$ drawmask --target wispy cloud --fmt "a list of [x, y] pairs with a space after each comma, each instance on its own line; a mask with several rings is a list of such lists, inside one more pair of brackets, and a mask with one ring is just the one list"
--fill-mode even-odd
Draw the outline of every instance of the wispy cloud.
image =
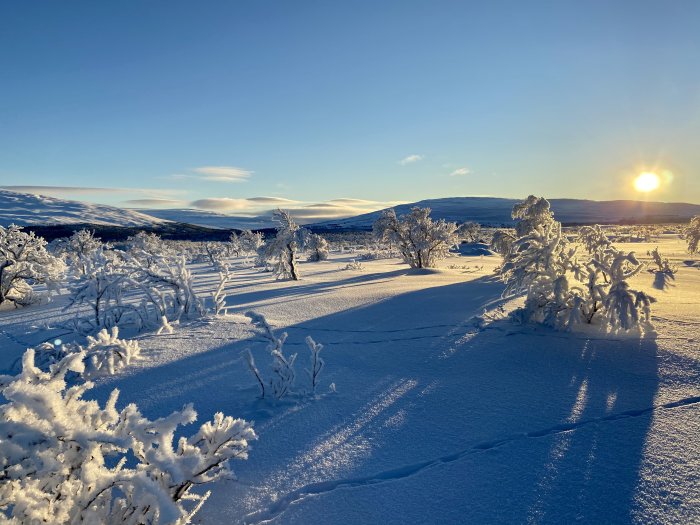
[[206, 166], [204, 167], [195, 168], [193, 171], [201, 176], [204, 180], [222, 182], [245, 182], [252, 176], [253, 172], [239, 167], [227, 166]]
[[89, 194], [98, 195], [126, 194], [139, 195], [150, 198], [156, 199], [183, 193], [183, 190], [168, 189], [105, 187], [60, 186], [38, 185], [2, 185], [0, 189], [23, 193], [28, 193], [38, 195], [54, 196], [85, 195]]
[[298, 204], [300, 202], [294, 200], [278, 197], [254, 197], [246, 199], [256, 203], [272, 205]]
[[123, 201], [125, 204], [140, 207], [165, 207], [182, 206], [186, 204], [186, 201], [173, 199], [157, 198], [145, 198], [143, 199], [131, 199]]
[[206, 210], [219, 211], [231, 211], [235, 210], [240, 211], [247, 211], [252, 209], [251, 202], [247, 199], [223, 198], [206, 198], [202, 199], [196, 200], [191, 203], [193, 207]]
[[303, 202], [280, 197], [261, 197], [241, 198], [213, 197], [196, 200], [190, 203], [191, 207], [204, 210], [222, 213], [231, 213], [243, 216], [267, 216], [271, 214], [271, 207], [287, 209], [299, 222], [310, 222], [328, 219], [336, 219], [358, 215], [386, 208], [400, 203], [398, 202], [387, 202], [348, 198], [342, 198], [321, 202]]
[[424, 155], [415, 154], [411, 154], [399, 161], [399, 164], [404, 165], [412, 164], [420, 161], [424, 159]]
[[128, 189], [126, 188], [110, 188], [88, 187], [62, 186], [21, 185], [6, 185], [0, 187], [0, 189], [4, 189], [17, 192], [36, 194], [73, 194], [118, 193], [122, 193], [141, 190]]
[[192, 179], [216, 182], [236, 183], [247, 182], [254, 172], [243, 168], [231, 166], [206, 166], [190, 169], [190, 173], [178, 173], [169, 175], [163, 178], [174, 180], [183, 180]]
[[450, 173], [450, 176], [465, 176], [470, 174], [471, 172], [468, 168], [464, 167], [463, 167], [456, 169]]

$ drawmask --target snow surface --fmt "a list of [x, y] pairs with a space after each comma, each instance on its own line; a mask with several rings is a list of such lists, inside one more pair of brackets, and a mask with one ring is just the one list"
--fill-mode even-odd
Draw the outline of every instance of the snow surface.
[[[202, 422], [218, 411], [252, 420], [259, 436], [248, 461], [234, 464], [239, 480], [219, 482], [195, 522], [209, 524], [248, 523], [348, 524], [491, 523], [700, 523], [700, 270], [683, 262], [689, 259], [679, 238], [667, 235], [658, 243], [617, 245], [642, 255], [658, 244], [663, 254], [682, 265], [663, 290], [654, 289], [655, 275], [644, 271], [631, 282], [659, 298], [653, 313], [657, 332], [645, 338], [556, 332], [540, 327], [518, 326], [500, 317], [498, 306], [511, 310], [520, 300], [500, 297], [504, 286], [492, 275], [500, 257], [448, 257], [435, 272], [415, 272], [396, 260], [363, 261], [364, 270], [342, 270], [358, 254], [334, 255], [327, 261], [301, 264], [302, 281], [282, 283], [238, 260], [227, 290], [230, 316], [181, 324], [172, 335], [137, 335], [144, 360], [98, 382], [95, 395], [103, 402], [114, 387], [121, 389], [120, 407], [135, 401], [146, 416], [154, 419], [193, 401]], [[265, 315], [275, 329], [289, 332], [286, 352], [298, 352], [298, 389], [305, 385], [302, 369], [308, 358], [305, 335], [325, 345], [322, 355], [326, 362], [317, 399], [302, 395], [275, 402], [257, 399], [258, 389], [240, 354], [250, 347], [260, 367], [265, 365], [265, 343], [241, 314], [252, 309]], [[70, 314], [62, 312], [64, 297], [46, 306], [0, 312], [0, 368], [8, 368], [27, 346], [71, 335], [52, 327]], [[193, 265], [200, 292], [215, 290], [217, 274], [205, 265]], [[474, 319], [489, 310], [485, 324]], [[335, 393], [327, 392], [331, 381], [338, 387]]]
[[[566, 224], [574, 223], [587, 224], [619, 223], [623, 221], [638, 221], [642, 220], [654, 222], [688, 221], [692, 216], [700, 214], [700, 204], [650, 202], [626, 200], [610, 201], [600, 201], [573, 199], [548, 199], [556, 220]], [[461, 223], [467, 221], [474, 221], [486, 226], [498, 226], [512, 224], [511, 211], [520, 200], [488, 197], [455, 197], [425, 200], [415, 203], [398, 205], [394, 207], [398, 215], [409, 213], [411, 208], [415, 206], [432, 208], [431, 218]], [[320, 222], [312, 225], [318, 228], [339, 229], [370, 229], [380, 214], [381, 210], [353, 217]]]
[[148, 226], [165, 222], [163, 220], [140, 212], [110, 206], [74, 201], [39, 195], [0, 190], [0, 227], [15, 224], [19, 226], [38, 225], [79, 224], [93, 224], [117, 226]]

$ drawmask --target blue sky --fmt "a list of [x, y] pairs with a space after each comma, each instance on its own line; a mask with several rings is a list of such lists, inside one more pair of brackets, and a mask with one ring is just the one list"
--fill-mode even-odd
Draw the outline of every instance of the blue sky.
[[[0, 186], [40, 186], [43, 194], [122, 205], [192, 206], [244, 214], [277, 202], [247, 199], [265, 197], [291, 207], [333, 201], [326, 211], [346, 207], [342, 213], [380, 206], [388, 202], [471, 195], [522, 197], [530, 193], [548, 196], [600, 199], [639, 198], [700, 203], [700, 1], [553, 1], [549, 2], [367, 1], [89, 1], [2, 2], [0, 11]], [[631, 178], [644, 168], [658, 171], [665, 182], [657, 192], [641, 197], [632, 187]]]

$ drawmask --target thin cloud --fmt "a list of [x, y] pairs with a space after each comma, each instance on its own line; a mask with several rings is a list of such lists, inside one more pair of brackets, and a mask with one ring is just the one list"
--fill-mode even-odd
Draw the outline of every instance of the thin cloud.
[[300, 202], [293, 200], [284, 198], [276, 197], [254, 197], [246, 199], [256, 203], [273, 205], [277, 204], [281, 205], [288, 204], [297, 204]]
[[4, 186], [0, 186], [1, 189], [24, 193], [38, 194], [42, 193], [67, 194], [84, 193], [82, 194], [103, 193], [120, 193], [136, 191], [144, 191], [124, 188], [110, 188], [88, 187], [60, 186], [21, 185], [6, 185]]
[[193, 201], [190, 206], [206, 210], [221, 211], [230, 211], [235, 210], [239, 211], [244, 210], [250, 210], [252, 207], [250, 201], [247, 199], [221, 198], [206, 198]]
[[111, 194], [126, 193], [134, 195], [142, 195], [149, 198], [161, 198], [160, 195], [167, 196], [184, 193], [182, 190], [164, 189], [129, 188], [113, 187], [92, 187], [70, 186], [27, 185], [3, 185], [0, 189], [23, 193], [28, 193], [36, 195], [55, 196], [61, 196], [81, 194]]
[[141, 207], [149, 207], [172, 206], [182, 206], [187, 202], [185, 201], [173, 199], [155, 198], [146, 198], [142, 199], [133, 199], [122, 201], [126, 204]]
[[457, 169], [450, 173], [450, 176], [465, 176], [470, 174], [471, 172], [468, 168], [464, 167], [462, 167]]
[[244, 182], [248, 180], [252, 176], [253, 172], [239, 167], [227, 166], [207, 166], [196, 168], [192, 171], [200, 175], [202, 179], [210, 181], [235, 183]]
[[399, 164], [404, 165], [406, 165], [418, 162], [424, 159], [424, 156], [416, 154], [411, 154], [399, 161]]

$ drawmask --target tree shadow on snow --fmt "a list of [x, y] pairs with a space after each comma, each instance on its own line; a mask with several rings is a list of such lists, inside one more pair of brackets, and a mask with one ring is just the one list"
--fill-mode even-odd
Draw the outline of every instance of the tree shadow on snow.
[[[204, 420], [217, 411], [254, 420], [260, 437], [248, 461], [233, 465], [240, 478], [256, 484], [253, 492], [244, 484], [215, 492], [201, 516], [217, 520], [217, 504], [230, 507], [231, 490], [241, 495], [236, 513], [256, 512], [282, 497], [274, 508], [284, 513], [284, 494], [294, 494], [295, 506], [303, 505], [304, 486], [317, 496], [325, 485], [373, 486], [372, 501], [358, 499], [356, 507], [379, 523], [424, 523], [427, 516], [446, 523], [458, 508], [463, 523], [630, 523], [658, 381], [657, 346], [654, 339], [597, 338], [551, 331], [540, 327], [520, 327], [501, 319], [478, 329], [473, 317], [498, 303], [502, 285], [491, 277], [419, 290], [290, 326], [286, 352], [298, 352], [297, 381], [305, 385], [306, 334], [325, 345], [321, 399], [302, 396], [275, 403], [257, 400], [257, 386], [239, 356], [244, 347], [252, 348], [260, 368], [264, 368], [265, 343], [255, 337], [244, 340], [223, 340], [215, 348], [103, 383], [96, 394], [103, 400], [114, 383], [126, 393], [120, 404], [135, 400], [149, 417], [166, 414], [192, 401]], [[230, 296], [230, 303], [272, 300], [293, 294], [316, 293], [330, 287], [377, 283], [388, 274], [352, 276], [340, 282], [320, 283]], [[163, 344], [177, 345], [177, 337], [217, 339], [217, 331], [203, 324], [163, 338]], [[389, 483], [400, 483], [404, 514], [396, 516], [390, 503], [398, 492], [382, 489]], [[328, 522], [352, 521], [352, 515], [333, 515], [351, 509], [330, 506], [324, 511]], [[412, 491], [423, 475], [430, 476], [428, 484]], [[331, 381], [337, 385], [337, 394], [325, 394]], [[342, 497], [352, 500], [353, 491], [345, 491]]]

